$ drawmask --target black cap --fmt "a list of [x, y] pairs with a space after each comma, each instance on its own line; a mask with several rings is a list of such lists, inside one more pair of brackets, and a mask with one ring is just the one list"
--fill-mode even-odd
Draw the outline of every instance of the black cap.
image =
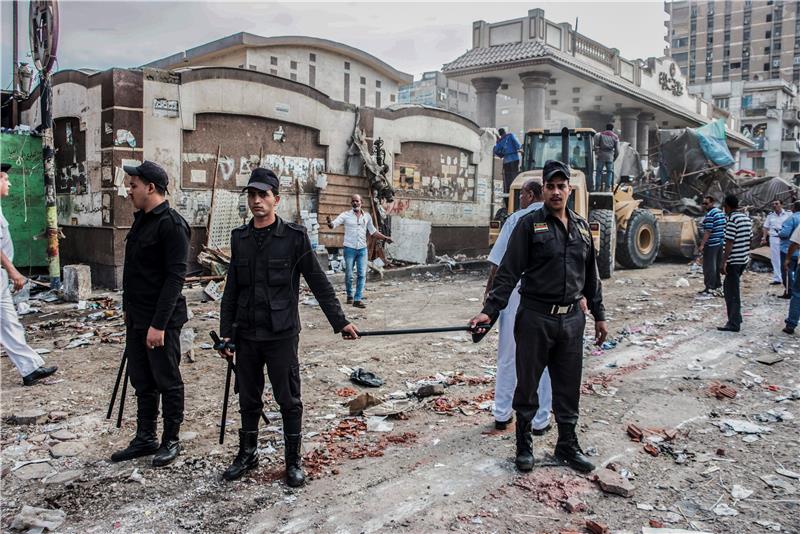
[[274, 195], [278, 195], [279, 189], [279, 180], [272, 170], [264, 168], [257, 168], [252, 171], [247, 186], [242, 190], [251, 189], [257, 189], [263, 191], [267, 191], [272, 190]]
[[569, 182], [571, 172], [569, 167], [563, 162], [556, 160], [547, 160], [544, 165], [543, 170], [543, 180], [547, 182], [560, 175]]
[[122, 166], [127, 175], [136, 176], [145, 181], [161, 187], [166, 191], [169, 181], [168, 176], [165, 170], [160, 166], [150, 161], [145, 160], [140, 166]]
[[0, 165], [0, 172], [7, 172], [11, 169], [12, 165], [7, 163], [3, 163], [1, 164]]

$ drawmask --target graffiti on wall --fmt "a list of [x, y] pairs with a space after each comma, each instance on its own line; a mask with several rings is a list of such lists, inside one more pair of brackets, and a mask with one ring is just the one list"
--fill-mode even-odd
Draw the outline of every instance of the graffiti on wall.
[[70, 117], [54, 119], [54, 143], [57, 148], [55, 158], [56, 192], [60, 194], [66, 193], [80, 195], [88, 192], [86, 161], [85, 132], [80, 129], [80, 122], [78, 118]]
[[[325, 160], [321, 158], [312, 158], [297, 156], [290, 156], [275, 154], [267, 154], [260, 158], [258, 154], [235, 155], [227, 154], [221, 154], [217, 166], [217, 184], [219, 188], [233, 185], [238, 188], [246, 186], [252, 172], [256, 167], [271, 168], [279, 178], [281, 189], [294, 191], [294, 184], [298, 181], [302, 184], [315, 183], [317, 175], [324, 173], [326, 168]], [[200, 187], [213, 185], [214, 175], [208, 172], [209, 165], [213, 170], [213, 163], [216, 158], [216, 154], [199, 153], [184, 153], [183, 158], [184, 165], [188, 172], [190, 187]]]
[[393, 184], [399, 196], [441, 200], [466, 201], [470, 202], [475, 200], [475, 175], [476, 165], [470, 163], [470, 154], [455, 148], [423, 143], [403, 143], [401, 147], [402, 153], [395, 156]]

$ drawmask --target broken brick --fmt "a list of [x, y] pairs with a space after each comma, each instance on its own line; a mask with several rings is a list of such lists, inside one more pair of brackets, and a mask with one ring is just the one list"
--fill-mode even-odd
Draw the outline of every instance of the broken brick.
[[586, 528], [593, 534], [609, 534], [610, 532], [609, 528], [605, 524], [601, 523], [595, 521], [590, 519], [586, 519]]
[[616, 472], [620, 472], [621, 467], [618, 463], [614, 462], [611, 462], [606, 465], [606, 468]]
[[674, 440], [677, 436], [678, 434], [678, 430], [676, 429], [664, 429], [663, 432], [664, 436], [666, 440], [670, 441]]
[[627, 433], [632, 440], [637, 441], [641, 441], [644, 435], [643, 431], [635, 424], [630, 424], [627, 428]]
[[737, 394], [737, 390], [734, 388], [725, 384], [722, 384], [718, 382], [714, 382], [709, 386], [708, 391], [717, 398], [721, 400], [726, 398], [731, 399], [735, 398]]
[[588, 509], [587, 505], [577, 496], [570, 496], [567, 500], [563, 502], [564, 508], [570, 513], [583, 512]]
[[650, 519], [649, 522], [650, 527], [655, 528], [664, 528], [664, 524], [660, 521], [655, 519]]
[[660, 450], [654, 444], [650, 443], [645, 443], [644, 448], [643, 446], [644, 451], [651, 455], [655, 457], [659, 456], [660, 452]]
[[599, 469], [595, 474], [594, 479], [599, 485], [603, 492], [615, 494], [625, 497], [632, 497], [635, 488], [628, 480], [617, 473], [609, 469]]

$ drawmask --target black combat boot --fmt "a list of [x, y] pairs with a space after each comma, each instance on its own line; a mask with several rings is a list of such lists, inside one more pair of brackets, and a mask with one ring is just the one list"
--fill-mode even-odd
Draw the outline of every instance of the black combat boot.
[[533, 437], [532, 439], [531, 421], [524, 422], [519, 416], [516, 423], [516, 456], [515, 463], [519, 471], [526, 472], [533, 470], [534, 460], [532, 445]]
[[140, 457], [154, 454], [159, 446], [156, 436], [156, 421], [152, 420], [137, 420], [137, 431], [135, 437], [130, 443], [127, 448], [114, 452], [111, 456], [111, 461], [116, 462], [125, 461]]
[[558, 440], [555, 449], [555, 457], [559, 460], [565, 463], [575, 470], [586, 473], [593, 471], [595, 467], [589, 460], [580, 447], [578, 441], [575, 431], [575, 424], [558, 423]]
[[155, 454], [152, 463], [153, 467], [160, 467], [165, 466], [172, 462], [178, 455], [181, 448], [179, 439], [180, 423], [172, 421], [165, 421], [161, 444]]
[[237, 455], [232, 464], [223, 473], [223, 478], [228, 481], [232, 481], [238, 479], [248, 471], [258, 466], [258, 455], [257, 450], [258, 444], [257, 440], [258, 436], [258, 430], [248, 431], [239, 429], [239, 450]]
[[297, 487], [302, 486], [305, 482], [305, 475], [302, 468], [301, 445], [301, 434], [284, 434], [285, 448], [286, 480], [287, 484], [291, 487]]

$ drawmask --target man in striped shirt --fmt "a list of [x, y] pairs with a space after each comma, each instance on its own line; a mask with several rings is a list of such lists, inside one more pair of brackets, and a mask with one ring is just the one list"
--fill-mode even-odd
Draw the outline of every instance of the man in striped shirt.
[[742, 320], [740, 292], [740, 279], [748, 263], [752, 233], [752, 222], [748, 216], [739, 210], [739, 199], [734, 195], [727, 195], [724, 200], [723, 207], [728, 219], [725, 229], [725, 246], [721, 271], [725, 276], [723, 287], [728, 319], [725, 325], [716, 329], [723, 331], [740, 332]]
[[722, 210], [715, 206], [715, 199], [710, 196], [705, 196], [702, 204], [707, 213], [703, 221], [703, 228], [704, 232], [702, 241], [699, 248], [703, 256], [704, 289], [698, 293], [706, 294], [721, 287], [720, 269], [722, 260], [726, 217]]

